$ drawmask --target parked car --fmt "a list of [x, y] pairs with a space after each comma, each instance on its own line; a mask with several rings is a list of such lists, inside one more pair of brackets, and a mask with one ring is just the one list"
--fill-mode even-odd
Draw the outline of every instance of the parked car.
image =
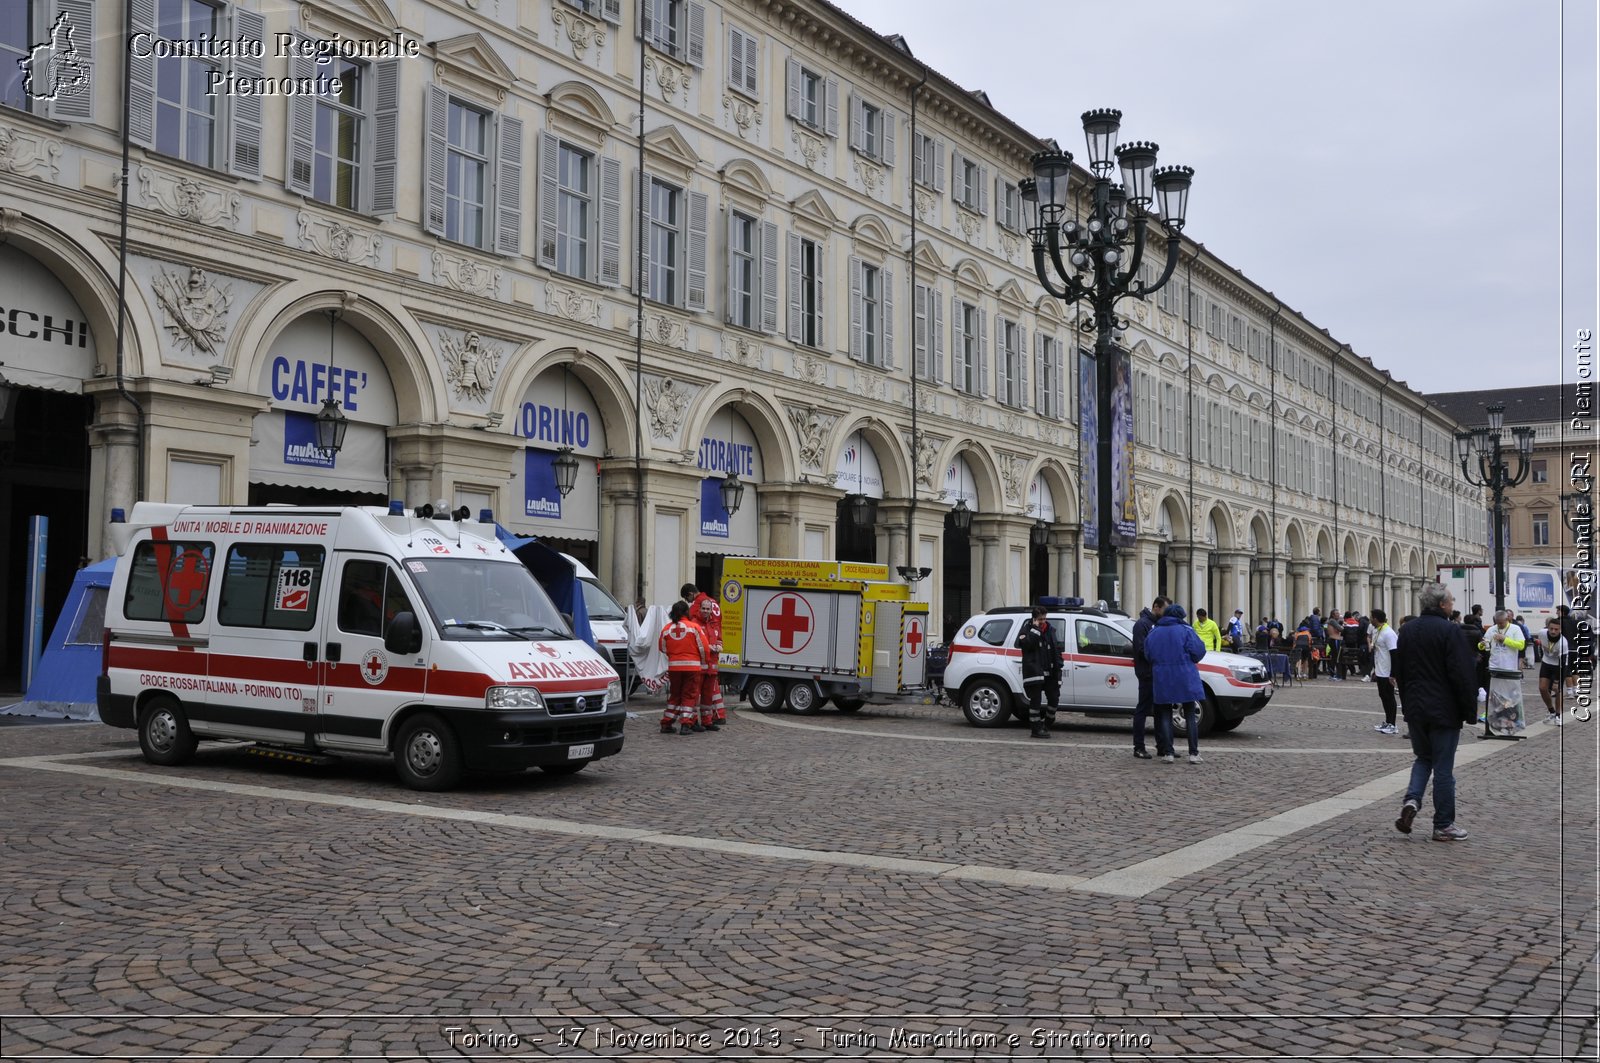
[[[1032, 611], [1027, 606], [993, 608], [966, 620], [951, 643], [943, 680], [945, 693], [975, 727], [1003, 726], [1012, 715], [1025, 722], [1028, 705], [1023, 690], [1020, 650], [1015, 647], [1018, 632]], [[1049, 607], [1048, 618], [1064, 646], [1060, 710], [1095, 715], [1132, 716], [1138, 699], [1132, 654], [1133, 620], [1125, 615], [1077, 605]], [[1200, 710], [1201, 734], [1231, 730], [1267, 705], [1274, 691], [1262, 661], [1232, 653], [1208, 652], [1199, 666], [1208, 695]]]

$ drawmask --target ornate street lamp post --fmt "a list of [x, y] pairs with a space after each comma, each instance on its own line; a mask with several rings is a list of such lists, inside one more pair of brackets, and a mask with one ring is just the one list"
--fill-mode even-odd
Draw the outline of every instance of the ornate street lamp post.
[[[1514, 473], [1506, 461], [1509, 455], [1502, 447], [1504, 405], [1496, 404], [1487, 407], [1488, 426], [1455, 434], [1457, 454], [1464, 477], [1470, 485], [1489, 489], [1492, 497], [1495, 595], [1496, 611], [1505, 608], [1506, 575], [1505, 564], [1504, 492], [1524, 481], [1531, 469], [1534, 428], [1524, 426], [1510, 428], [1515, 442], [1516, 469]], [[1469, 462], [1475, 459], [1476, 468], [1469, 467]]]
[[[1117, 339], [1130, 325], [1116, 313], [1117, 302], [1126, 295], [1141, 299], [1165, 286], [1177, 264], [1193, 170], [1185, 166], [1156, 167], [1158, 146], [1144, 141], [1115, 145], [1122, 112], [1112, 109], [1091, 110], [1082, 114], [1092, 186], [1088, 218], [1068, 218], [1072, 154], [1062, 151], [1043, 151], [1032, 156], [1033, 176], [1018, 182], [1037, 275], [1047, 293], [1069, 305], [1083, 301], [1094, 313], [1082, 328], [1095, 333], [1097, 456], [1098, 597], [1115, 608], [1118, 603], [1118, 570], [1112, 492], [1114, 357]], [[1166, 234], [1166, 264], [1158, 280], [1148, 285], [1138, 279], [1153, 200]], [[1113, 180], [1112, 171], [1120, 163], [1122, 183]]]

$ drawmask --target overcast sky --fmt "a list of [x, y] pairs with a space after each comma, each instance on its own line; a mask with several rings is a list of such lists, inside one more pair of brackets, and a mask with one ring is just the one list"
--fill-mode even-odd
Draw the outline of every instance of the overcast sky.
[[[1035, 135], [1054, 138], [1083, 161], [1082, 111], [1105, 106], [1123, 110], [1122, 140], [1156, 140], [1162, 162], [1195, 166], [1186, 233], [1342, 342], [1423, 393], [1572, 381], [1571, 330], [1595, 325], [1595, 0], [991, 0], [834, 0], [880, 34], [902, 33], [917, 58], [968, 89], [984, 89], [996, 107]], [[1564, 147], [1567, 210], [1561, 210]], [[1565, 327], [1559, 296], [1566, 283]]]

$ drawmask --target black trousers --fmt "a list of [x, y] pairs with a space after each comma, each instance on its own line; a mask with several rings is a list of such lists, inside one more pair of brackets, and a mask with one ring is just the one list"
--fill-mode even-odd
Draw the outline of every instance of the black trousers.
[[1373, 681], [1377, 684], [1381, 703], [1385, 714], [1385, 720], [1387, 724], [1392, 726], [1396, 724], [1397, 706], [1393, 679], [1389, 677], [1375, 677]]
[[1029, 717], [1031, 723], [1046, 722], [1054, 722], [1059, 703], [1060, 685], [1060, 673], [1053, 673], [1036, 678], [1030, 677], [1025, 678], [1024, 685], [1029, 701]]

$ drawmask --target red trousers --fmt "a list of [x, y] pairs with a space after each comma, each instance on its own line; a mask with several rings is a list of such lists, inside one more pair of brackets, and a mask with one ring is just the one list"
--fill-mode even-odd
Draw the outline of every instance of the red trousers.
[[701, 673], [697, 671], [669, 670], [668, 675], [668, 698], [662, 721], [663, 726], [677, 722], [692, 725], [696, 722], [696, 714], [701, 682]]

